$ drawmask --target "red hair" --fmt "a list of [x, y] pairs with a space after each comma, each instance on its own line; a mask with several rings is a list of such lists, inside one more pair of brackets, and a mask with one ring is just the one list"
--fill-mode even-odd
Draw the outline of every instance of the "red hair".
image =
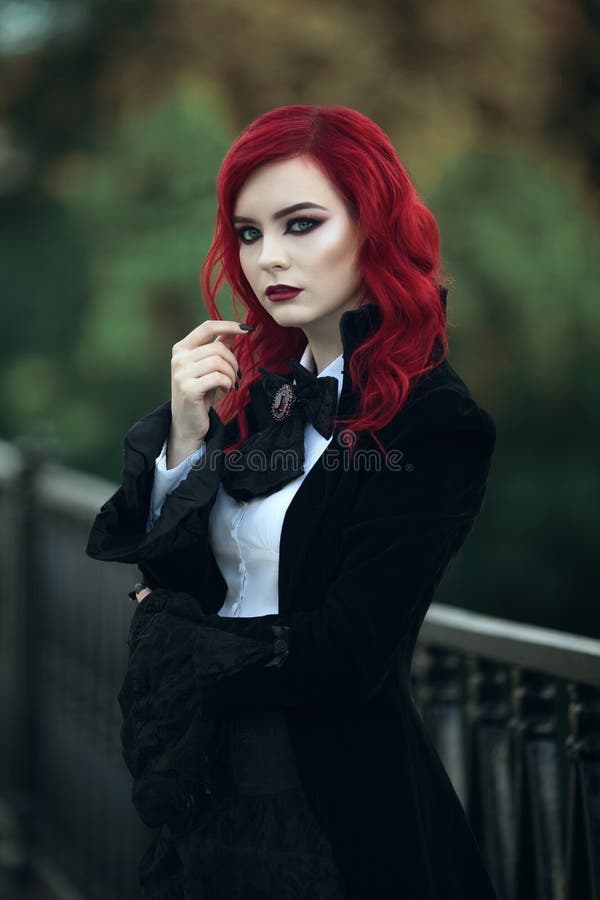
[[[224, 282], [232, 287], [235, 318], [257, 327], [255, 331], [237, 338], [232, 347], [244, 376], [239, 389], [228, 393], [216, 406], [225, 423], [238, 416], [239, 438], [228, 450], [241, 446], [249, 431], [243, 410], [249, 399], [249, 388], [259, 377], [259, 365], [282, 375], [288, 371], [288, 357], [300, 358], [307, 341], [301, 328], [281, 327], [262, 307], [242, 272], [239, 260], [239, 240], [231, 223], [236, 199], [249, 174], [266, 163], [301, 157], [316, 163], [347, 202], [348, 208], [364, 237], [358, 260], [363, 279], [363, 303], [376, 303], [382, 317], [378, 329], [353, 352], [349, 364], [350, 379], [358, 401], [355, 415], [343, 421], [344, 427], [357, 433], [369, 431], [381, 449], [381, 444], [372, 433], [386, 426], [405, 403], [412, 382], [439, 364], [448, 352], [445, 306], [440, 300], [439, 284], [440, 246], [438, 226], [431, 212], [424, 206], [386, 133], [370, 119], [356, 110], [341, 106], [292, 105], [271, 110], [253, 121], [233, 143], [219, 170], [217, 186], [218, 208], [213, 241], [201, 270], [200, 283], [211, 319], [222, 319], [215, 298]], [[238, 298], [243, 303], [244, 315], [240, 316]]]

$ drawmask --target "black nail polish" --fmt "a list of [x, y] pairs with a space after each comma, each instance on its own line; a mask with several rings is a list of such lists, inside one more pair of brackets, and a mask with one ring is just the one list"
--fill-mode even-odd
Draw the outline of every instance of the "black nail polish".
[[238, 378], [240, 378], [242, 377], [242, 373], [240, 368], [238, 366], [237, 373]]
[[255, 330], [255, 326], [243, 323], [240, 323], [239, 326], [241, 330], [248, 331], [253, 331]]
[[239, 388], [239, 382], [237, 380], [234, 382], [234, 386], [236, 390]]

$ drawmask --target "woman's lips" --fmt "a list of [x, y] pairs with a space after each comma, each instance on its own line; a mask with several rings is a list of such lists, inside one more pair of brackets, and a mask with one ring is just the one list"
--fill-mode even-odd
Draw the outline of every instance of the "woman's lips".
[[302, 289], [276, 290], [269, 289], [266, 293], [269, 300], [276, 302], [291, 299], [295, 297], [300, 293]]

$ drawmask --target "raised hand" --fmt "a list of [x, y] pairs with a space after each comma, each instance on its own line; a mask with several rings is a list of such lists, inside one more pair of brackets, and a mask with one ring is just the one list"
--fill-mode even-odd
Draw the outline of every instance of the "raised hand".
[[195, 450], [199, 448], [209, 428], [209, 411], [214, 402], [218, 390], [228, 392], [237, 385], [239, 370], [237, 360], [230, 348], [238, 335], [254, 329], [250, 326], [242, 325], [238, 322], [207, 320], [195, 328], [184, 338], [173, 346], [171, 368], [171, 394], [172, 422], [167, 451], [167, 468], [173, 468]]

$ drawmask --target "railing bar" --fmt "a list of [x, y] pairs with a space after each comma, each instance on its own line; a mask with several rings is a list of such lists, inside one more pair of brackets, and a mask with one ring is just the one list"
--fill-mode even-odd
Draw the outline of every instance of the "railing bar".
[[435, 644], [470, 655], [492, 659], [502, 663], [543, 672], [554, 677], [600, 686], [600, 640], [536, 626], [517, 623], [504, 619], [483, 615], [441, 604], [432, 604], [424, 621], [419, 639], [423, 643]]
[[0, 441], [0, 483], [10, 485], [16, 480], [22, 471], [24, 465], [22, 453], [18, 450], [16, 446], [4, 441]]
[[72, 470], [56, 465], [46, 465], [39, 475], [36, 488], [36, 498], [41, 508], [67, 514], [73, 517], [91, 521], [99, 509], [116, 490], [118, 486], [112, 482], [89, 474]]

